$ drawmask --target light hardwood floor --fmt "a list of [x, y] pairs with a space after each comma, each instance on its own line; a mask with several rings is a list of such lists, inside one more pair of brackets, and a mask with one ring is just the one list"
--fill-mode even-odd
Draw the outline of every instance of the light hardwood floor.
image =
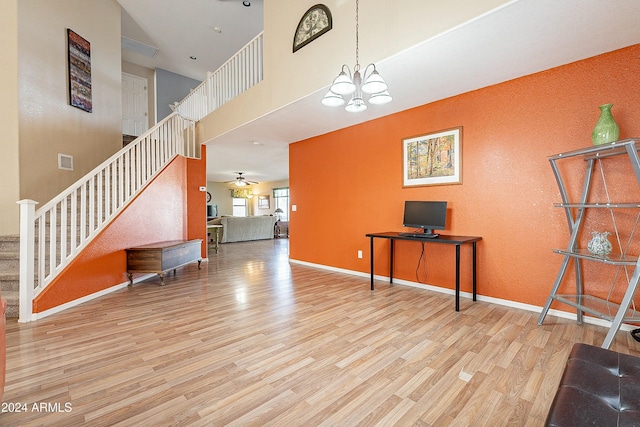
[[[34, 323], [22, 324], [10, 319], [7, 334], [7, 379], [3, 408], [16, 410], [15, 404], [25, 411], [0, 413], [0, 426], [13, 426], [391, 426], [542, 426], [573, 342], [602, 343], [606, 329], [548, 316], [543, 327], [536, 324], [538, 314], [464, 299], [457, 314], [452, 296], [381, 282], [371, 294], [368, 279], [289, 263], [287, 239], [221, 245], [199, 271], [194, 263], [168, 275], [162, 288], [157, 277]], [[620, 332], [611, 349], [638, 355], [640, 346], [625, 332]]]

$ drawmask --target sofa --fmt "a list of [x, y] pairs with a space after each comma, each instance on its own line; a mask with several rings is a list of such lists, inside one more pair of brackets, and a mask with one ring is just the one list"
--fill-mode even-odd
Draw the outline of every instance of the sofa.
[[222, 225], [222, 229], [219, 235], [219, 242], [224, 243], [246, 241], [268, 239], [274, 239], [274, 228], [277, 218], [273, 216], [268, 216], [256, 216], [244, 217], [226, 216], [208, 221], [208, 225]]
[[620, 353], [585, 344], [579, 343], [574, 345], [570, 354], [559, 386], [549, 412], [545, 425], [549, 427], [559, 427], [594, 426], [603, 427], [640, 426], [640, 357]]

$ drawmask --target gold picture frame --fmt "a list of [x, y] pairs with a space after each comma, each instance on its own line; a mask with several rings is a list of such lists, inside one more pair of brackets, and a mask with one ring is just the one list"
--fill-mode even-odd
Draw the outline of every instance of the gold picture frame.
[[402, 165], [403, 176], [402, 187], [457, 184], [462, 184], [462, 127], [457, 127], [428, 134], [402, 139]]

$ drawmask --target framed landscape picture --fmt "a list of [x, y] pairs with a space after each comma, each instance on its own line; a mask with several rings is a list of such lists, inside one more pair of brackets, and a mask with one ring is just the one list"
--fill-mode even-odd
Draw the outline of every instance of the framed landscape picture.
[[92, 112], [92, 97], [91, 74], [91, 54], [90, 43], [79, 35], [70, 29], [67, 29], [68, 43], [68, 69], [70, 105], [81, 109], [88, 112]]
[[402, 140], [403, 166], [403, 187], [433, 185], [462, 184], [462, 127], [455, 128], [409, 138]]

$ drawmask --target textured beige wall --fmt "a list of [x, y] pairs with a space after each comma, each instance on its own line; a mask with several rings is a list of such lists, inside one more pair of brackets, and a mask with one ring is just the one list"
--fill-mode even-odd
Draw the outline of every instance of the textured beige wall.
[[[42, 205], [108, 158], [122, 146], [121, 127], [121, 70], [120, 5], [114, 0], [19, 0], [18, 5], [19, 93], [20, 171], [20, 197], [36, 200]], [[93, 112], [89, 113], [71, 106], [68, 101], [66, 28], [71, 29], [91, 43], [91, 60]], [[58, 170], [58, 153], [74, 156], [74, 172]]]
[[19, 208], [16, 203], [19, 199], [19, 161], [18, 152], [19, 142], [18, 119], [18, 68], [17, 64], [18, 50], [17, 0], [4, 0], [0, 17], [0, 100], [0, 128], [2, 132], [0, 139], [0, 151], [2, 155], [2, 167], [0, 167], [0, 235], [13, 234], [18, 234], [19, 222]]
[[[300, 19], [311, 4], [297, 0], [265, 1], [264, 14], [264, 80], [201, 121], [202, 135], [205, 141], [306, 96], [328, 86], [344, 63], [352, 67], [355, 62], [355, 0], [327, 0], [323, 2], [330, 10], [333, 18], [333, 29], [293, 54], [292, 49], [293, 35]], [[359, 11], [360, 61], [365, 65], [371, 62], [378, 62], [494, 9], [509, 2], [505, 0], [406, 0], [398, 3], [385, 0], [367, 0], [360, 2]]]

